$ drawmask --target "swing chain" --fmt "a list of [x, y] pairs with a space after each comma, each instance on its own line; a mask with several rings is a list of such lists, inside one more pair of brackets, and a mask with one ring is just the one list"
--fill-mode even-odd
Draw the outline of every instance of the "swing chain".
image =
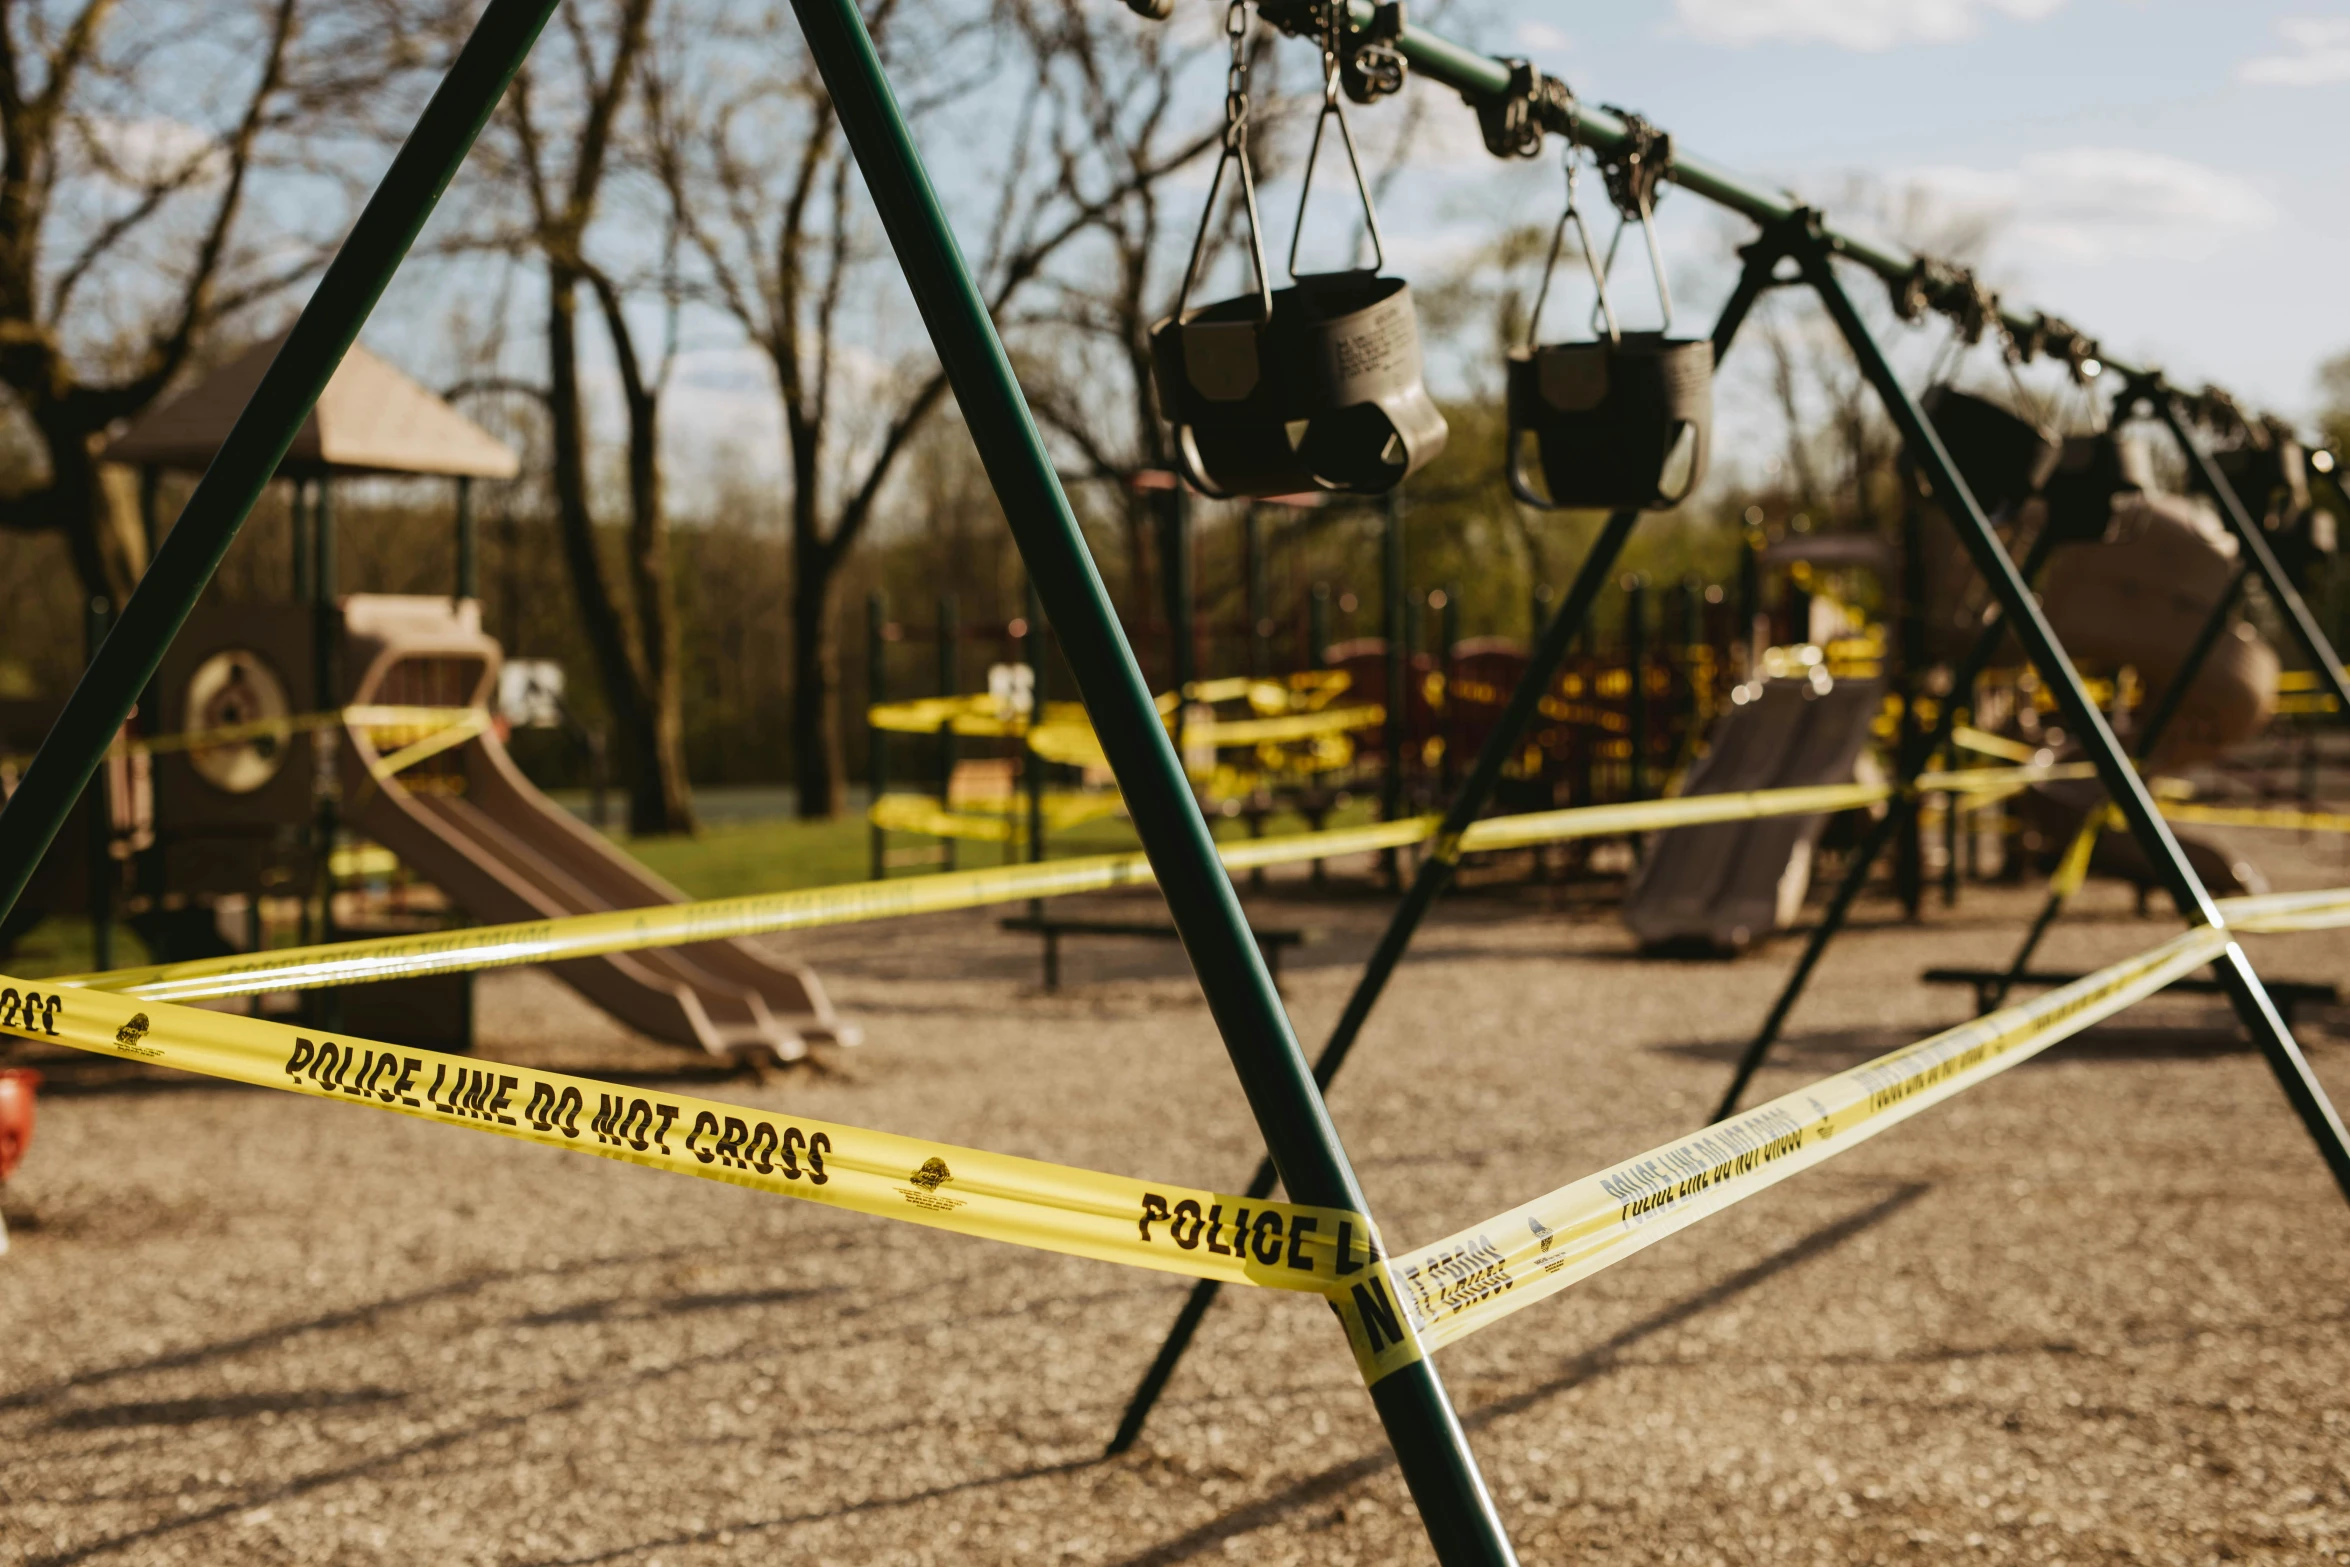
[[1227, 10], [1225, 30], [1230, 50], [1226, 84], [1224, 150], [1230, 154], [1246, 158], [1249, 114], [1247, 39], [1247, 0], [1231, 0]]
[[1270, 280], [1264, 257], [1253, 172], [1248, 146], [1250, 122], [1247, 0], [1229, 0], [1225, 28], [1230, 47], [1222, 144], [1176, 304], [1176, 316], [1183, 316], [1204, 261], [1227, 165], [1236, 165], [1243, 210], [1248, 229], [1249, 254], [1259, 300], [1259, 322], [1270, 320], [1272, 305]]
[[[1671, 136], [1637, 113], [1612, 105], [1604, 105], [1605, 111], [1619, 118], [1625, 129], [1624, 138], [1612, 154], [1594, 154], [1619, 220], [1598, 270], [1601, 277], [1611, 276], [1626, 228], [1638, 223], [1659, 298], [1663, 328], [1670, 331], [1674, 309], [1653, 215], [1655, 200], [1673, 162]], [[1603, 295], [1591, 314], [1595, 331], [1605, 318], [1612, 339], [1615, 335], [1614, 313]], [[1579, 137], [1580, 117], [1570, 99], [1568, 118], [1571, 158]]]
[[1570, 223], [1577, 233], [1578, 245], [1596, 290], [1595, 323], [1603, 321], [1609, 343], [1621, 342], [1621, 331], [1608, 294], [1606, 277], [1579, 206], [1578, 171], [1582, 152], [1579, 116], [1570, 95], [1566, 108], [1567, 140], [1563, 156], [1566, 202], [1555, 229], [1541, 280], [1528, 321], [1525, 348], [1530, 353], [1538, 346], [1540, 321]]
[[1351, 0], [1323, 0], [1315, 12], [1323, 65], [1323, 92], [1302, 175], [1298, 209], [1288, 257], [1288, 271], [1293, 280], [1299, 276], [1298, 264], [1313, 179], [1326, 126], [1334, 119], [1363, 212], [1363, 235], [1369, 239], [1373, 255], [1370, 273], [1377, 274], [1385, 269], [1384, 246], [1373, 199], [1345, 113], [1345, 100], [1342, 94], [1342, 64]]
[[1471, 99], [1486, 146], [1494, 156], [1504, 158], [1534, 157], [1540, 154], [1546, 129], [1562, 123], [1572, 124], [1577, 100], [1566, 82], [1537, 71], [1528, 59], [1503, 60], [1510, 73], [1508, 86], [1499, 97]]

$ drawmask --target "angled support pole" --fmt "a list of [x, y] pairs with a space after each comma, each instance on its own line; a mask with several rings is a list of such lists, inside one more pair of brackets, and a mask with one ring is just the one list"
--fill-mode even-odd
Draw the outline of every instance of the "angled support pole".
[[[974, 286], [855, 0], [793, 0], [804, 34], [1051, 624], [1055, 627], [1244, 1092], [1289, 1191], [1301, 1202], [1370, 1212], [1248, 927], [1179, 760], [1121, 628], [982, 297]], [[1369, 1389], [1439, 1560], [1448, 1567], [1500, 1567], [1516, 1559], [1434, 1365], [1424, 1356], [1378, 1379]]]
[[[2231, 621], [2252, 566], [2247, 562], [2238, 566], [2220, 600], [2215, 604], [2187, 656], [2161, 694], [2156, 708], [2134, 738], [2133, 750], [2141, 763], [2151, 758], [2204, 663]], [[2002, 1006], [2076, 889], [2072, 878], [2061, 868], [2052, 881], [2044, 903], [1992, 994], [1991, 1007]], [[2101, 831], [2104, 813], [2094, 809], [2080, 828], [2081, 834], [2092, 837]], [[2073, 852], [2085, 856], [2090, 848], [2076, 844]]]
[[[1449, 885], [1458, 863], [1460, 837], [1488, 809], [1503, 770], [1522, 740], [1639, 519], [1638, 511], [1613, 512], [1590, 548], [1567, 595], [1542, 631], [1515, 690], [1449, 807], [1430, 854], [1423, 858], [1314, 1066], [1315, 1081], [1325, 1091], [1341, 1067], [1429, 909]], [[1221, 1288], [1214, 1280], [1198, 1281], [1127, 1406], [1107, 1451], [1113, 1456], [1131, 1448]], [[1740, 278], [1711, 335], [1717, 364], [1761, 294], [1777, 282], [1773, 272], [1786, 253], [1768, 234], [1747, 249]], [[1262, 1162], [1247, 1191], [1253, 1199], [1270, 1195], [1277, 1177], [1273, 1160]]]
[[354, 226], [90, 664], [0, 817], [0, 918], [12, 909], [83, 788], [235, 538], [242, 524], [554, 9], [554, 0], [492, 0]]
[[[1766, 1059], [1829, 944], [1845, 928], [1851, 910], [1884, 849], [1909, 828], [1922, 805], [1913, 783], [1934, 755], [1947, 747], [1959, 708], [1960, 694], [1970, 690], [1997, 650], [2007, 631], [2004, 616], [1989, 621], [1954, 672], [1950, 694], [1941, 704], [1931, 731], [1912, 731], [1911, 742], [1897, 758], [1898, 793], [1853, 852], [1844, 876], [1762, 1025], [1741, 1056], [1729, 1084], [1709, 1123], [1718, 1123], [1736, 1113], [1743, 1096]], [[2035, 539], [2018, 574], [2027, 582], [2034, 580], [2056, 540], [2044, 525]]]
[[2350, 681], [2339, 658], [2272, 549], [2259, 522], [2251, 517], [2232, 485], [2185, 422], [2179, 392], [2150, 377], [2131, 382], [2120, 399], [2123, 409], [2149, 402], [2176, 442], [2190, 467], [2217, 502], [2220, 514], [2239, 543], [2246, 563], [2258, 573], [2265, 589], [2319, 674], [2324, 688], [2335, 698], [2337, 712], [2350, 721]]
[[[1805, 277], [1823, 301], [1919, 466], [1933, 485], [1961, 538], [2000, 602], [2003, 613], [2091, 759], [2123, 820], [2166, 885], [2183, 920], [2225, 929], [2219, 910], [2189, 864], [2144, 783], [2130, 762], [1921, 408], [1905, 387], [1834, 274], [1832, 257], [1838, 245], [1814, 229], [1815, 240], [1799, 254]], [[2231, 941], [2214, 965], [2242, 1024], [2266, 1057], [2286, 1096], [2309, 1130], [2346, 1198], [2350, 1198], [2350, 1137], [2238, 942]], [[2255, 532], [2246, 542], [2256, 558], [2274, 559]]]

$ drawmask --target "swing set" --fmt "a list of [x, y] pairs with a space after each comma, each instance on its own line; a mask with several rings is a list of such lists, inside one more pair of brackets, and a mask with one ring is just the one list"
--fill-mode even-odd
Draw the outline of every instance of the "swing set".
[[[1228, 7], [1227, 127], [1214, 188], [1233, 172], [1245, 206], [1255, 287], [1250, 294], [1192, 306], [1205, 221], [1179, 302], [1151, 341], [1165, 407], [1190, 481], [1204, 492], [1389, 494], [1440, 449], [1447, 434], [1422, 378], [1408, 286], [1387, 275], [1375, 217], [1345, 119], [1410, 74], [1461, 93], [1506, 159], [1565, 141], [1569, 188], [1550, 262], [1575, 227], [1577, 163], [1594, 160], [1626, 225], [1637, 222], [1664, 294], [1649, 215], [1667, 184], [1752, 219], [1742, 273], [1709, 338], [1622, 332], [1604, 297], [1589, 337], [1542, 344], [1539, 320], [1509, 358], [1512, 487], [1533, 505], [1612, 507], [1439, 826], [1330, 1039], [1309, 1065], [1252, 937], [1167, 725], [1132, 655], [854, 0], [794, 0], [795, 9], [1270, 1153], [1245, 1200], [1088, 1178], [1134, 1213], [1071, 1202], [1030, 1243], [1188, 1272], [1202, 1278], [1113, 1445], [1132, 1440], [1221, 1280], [1319, 1290], [1336, 1307], [1439, 1560], [1502, 1565], [1516, 1559], [1449, 1397], [1424, 1347], [1444, 1342], [1856, 1140], [2205, 965], [2261, 1051], [2338, 1182], [2350, 1194], [2350, 1139], [2234, 932], [2341, 921], [2340, 894], [2235, 903], [2223, 909], [2193, 868], [2030, 591], [2061, 530], [2044, 527], [2019, 564], [1936, 426], [1846, 292], [1854, 270], [1876, 275], [1900, 301], [1999, 331], [2019, 357], [2060, 356], [2089, 385], [2117, 384], [2116, 413], [2151, 412], [2176, 443], [2316, 673], [2316, 691], [2350, 714], [2343, 669], [2231, 479], [2196, 436], [2190, 402], [2158, 373], [2114, 361], [2065, 324], [2009, 313], [1962, 272], [1836, 229], [1818, 212], [1683, 152], [1640, 116], [1587, 104], [1526, 62], [1486, 58], [1405, 23], [1399, 3], [1260, 0], [1257, 14], [1320, 49], [1324, 81], [1314, 140], [1334, 124], [1362, 199], [1371, 266], [1300, 272], [1295, 235], [1288, 288], [1273, 289], [1262, 257], [1249, 156], [1243, 0]], [[1643, 513], [1688, 494], [1703, 477], [1709, 424], [1708, 381], [1752, 308], [1769, 290], [1808, 287], [1825, 307], [1946, 515], [1998, 611], [1961, 662], [1956, 689], [1968, 689], [2003, 636], [2020, 642], [2118, 819], [2155, 869], [2188, 929], [2147, 957], [1816, 1086], [1817, 1137], [1777, 1106], [1732, 1117], [1877, 856], [1915, 820], [1930, 759], [1949, 747], [1958, 704], [1903, 736], [1888, 808], [1852, 859], [1791, 977], [1727, 1086], [1716, 1127], [1439, 1244], [1387, 1256], [1323, 1095], [1421, 924]], [[554, 0], [491, 0], [0, 815], [0, 916], [5, 916], [553, 10]], [[970, 1220], [953, 1184], [978, 1168], [1005, 1191], [1049, 1191], [1072, 1172], [839, 1129], [728, 1117], [725, 1106], [650, 1104], [549, 1074], [503, 1076], [466, 1063], [444, 1093], [415, 1081], [416, 1059], [307, 1041], [283, 1062], [277, 1087], [394, 1099], [606, 1155], [1026, 1239], [1025, 1220], [973, 1186]], [[99, 989], [6, 990], [0, 1029], [72, 1035], [73, 1043], [189, 1062], [227, 1061], [235, 1032], [272, 1026], [145, 1003]], [[1226, 1208], [1241, 1203], [1230, 1247], [1219, 1242]]]

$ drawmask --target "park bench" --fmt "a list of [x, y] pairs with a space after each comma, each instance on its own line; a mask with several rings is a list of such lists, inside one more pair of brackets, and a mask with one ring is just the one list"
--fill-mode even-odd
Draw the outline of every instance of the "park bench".
[[[999, 923], [1004, 931], [1039, 934], [1043, 939], [1043, 988], [1050, 993], [1059, 987], [1059, 942], [1065, 937], [1118, 937], [1161, 940], [1179, 940], [1179, 933], [1171, 923], [1033, 915], [1006, 917]], [[1279, 985], [1281, 956], [1285, 949], [1306, 943], [1309, 933], [1296, 928], [1251, 928], [1250, 932], [1259, 946], [1275, 984]]]
[[[2340, 1001], [2338, 987], [2324, 982], [2283, 980], [2263, 977], [2262, 984], [2289, 1028], [2297, 1009], [2310, 1004], [2335, 1005]], [[2006, 971], [1989, 969], [1934, 968], [1925, 971], [1921, 979], [1928, 984], [1972, 986], [1975, 992], [1977, 1016], [1991, 1009]], [[2016, 976], [2015, 987], [2043, 989], [2068, 985], [2086, 976], [2035, 970]], [[2226, 994], [2220, 982], [2205, 975], [2174, 980], [2166, 989], [2171, 992], [2210, 995]]]

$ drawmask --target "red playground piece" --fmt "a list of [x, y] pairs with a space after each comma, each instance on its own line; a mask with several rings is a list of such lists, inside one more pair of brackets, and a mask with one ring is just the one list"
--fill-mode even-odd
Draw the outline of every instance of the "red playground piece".
[[41, 1080], [40, 1072], [27, 1068], [0, 1069], [0, 1183], [12, 1176], [30, 1144], [34, 1127], [36, 1090]]

